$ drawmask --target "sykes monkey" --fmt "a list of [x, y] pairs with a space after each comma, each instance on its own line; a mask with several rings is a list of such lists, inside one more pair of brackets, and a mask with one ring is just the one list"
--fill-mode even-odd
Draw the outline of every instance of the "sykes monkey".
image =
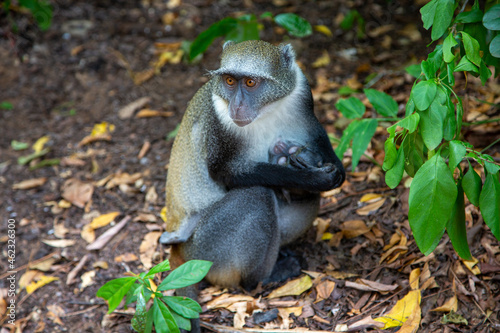
[[210, 283], [222, 286], [238, 286], [251, 288], [271, 274], [280, 247], [296, 239], [308, 229], [317, 214], [320, 198], [319, 193], [340, 186], [346, 177], [341, 161], [336, 157], [326, 133], [313, 113], [313, 100], [307, 80], [295, 62], [295, 53], [290, 45], [274, 46], [264, 41], [248, 41], [237, 44], [230, 42], [224, 43], [220, 68], [209, 73], [211, 78], [196, 94], [190, 102], [181, 124], [173, 146], [168, 172], [166, 191], [167, 203], [167, 231], [162, 235], [161, 243], [173, 244], [172, 261], [179, 264], [190, 259], [202, 259], [212, 261], [213, 265], [206, 278]]

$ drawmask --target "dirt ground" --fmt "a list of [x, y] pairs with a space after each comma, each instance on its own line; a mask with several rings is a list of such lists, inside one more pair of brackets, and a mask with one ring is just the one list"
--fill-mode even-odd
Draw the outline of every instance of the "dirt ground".
[[[158, 58], [159, 47], [193, 39], [212, 23], [237, 12], [261, 14], [291, 12], [298, 13], [314, 25], [324, 25], [330, 28], [332, 36], [317, 31], [303, 39], [292, 38], [268, 21], [264, 22], [261, 38], [274, 43], [291, 42], [314, 92], [317, 116], [330, 134], [339, 137], [346, 123], [334, 106], [342, 86], [361, 89], [370, 75], [372, 87], [387, 92], [400, 103], [402, 115], [413, 81], [403, 67], [421, 60], [427, 53], [428, 33], [423, 30], [415, 1], [240, 1], [80, 1], [54, 0], [54, 21], [48, 31], [42, 33], [27, 15], [15, 11], [9, 19], [3, 11], [0, 15], [0, 102], [10, 102], [14, 108], [0, 110], [0, 235], [1, 255], [0, 308], [2, 333], [12, 331], [4, 316], [8, 289], [7, 232], [9, 221], [15, 221], [16, 239], [16, 326], [19, 332], [132, 332], [130, 312], [122, 310], [110, 316], [106, 315], [107, 308], [95, 292], [108, 280], [120, 277], [128, 271], [141, 272], [145, 267], [168, 257], [169, 249], [156, 242], [163, 228], [161, 210], [164, 205], [166, 175], [172, 141], [166, 137], [180, 122], [187, 103], [201, 85], [207, 81], [206, 70], [217, 68], [222, 39], [217, 39], [201, 60], [192, 65], [184, 62], [165, 64], [157, 73], [138, 85], [133, 80], [145, 75]], [[353, 173], [348, 155], [344, 160], [349, 179], [340, 190], [325, 196], [317, 226], [286, 250], [301, 259], [302, 269], [313, 277], [313, 287], [300, 295], [271, 299], [264, 297], [281, 284], [269, 284], [252, 294], [247, 308], [261, 308], [265, 313], [277, 308], [280, 315], [266, 323], [259, 323], [256, 315], [243, 316], [247, 328], [301, 328], [319, 331], [339, 330], [342, 324], [351, 325], [368, 316], [375, 318], [385, 315], [410, 289], [409, 276], [413, 269], [421, 268], [421, 332], [494, 332], [500, 330], [500, 245], [485, 228], [474, 206], [467, 206], [471, 252], [480, 262], [471, 270], [456, 256], [446, 236], [432, 255], [425, 257], [418, 251], [406, 221], [408, 190], [402, 185], [394, 190], [387, 189], [380, 168], [365, 158]], [[96, 215], [119, 211], [116, 223], [129, 214], [133, 219], [101, 250], [87, 250], [88, 224]], [[202, 318], [209, 325], [234, 326], [242, 314], [223, 307], [212, 309], [206, 304], [221, 294], [242, 295], [240, 290], [219, 291], [205, 286]], [[367, 36], [360, 38], [354, 29], [342, 30], [339, 26], [342, 16], [355, 8], [365, 20]], [[26, 165], [18, 165], [18, 158], [30, 154], [34, 142], [46, 135], [48, 153]], [[497, 127], [486, 131], [468, 131], [467, 138], [474, 144], [483, 147], [500, 135]], [[149, 99], [135, 108], [159, 111], [154, 117], [123, 116], [124, 107], [145, 97]], [[82, 142], [96, 125], [105, 122], [115, 127], [107, 139]], [[367, 153], [378, 162], [382, 161], [385, 130], [380, 128]], [[42, 275], [58, 278], [29, 294], [21, 286], [40, 279]], [[462, 94], [487, 94], [488, 87], [479, 89], [476, 81], [471, 81]], [[90, 201], [81, 193], [68, 194], [68, 184], [76, 181], [78, 190], [92, 191]], [[39, 185], [28, 189], [17, 189], [14, 185], [30, 179], [41, 179]], [[344, 231], [352, 225], [368, 229], [352, 238]], [[11, 147], [11, 140], [29, 143], [30, 149], [18, 151]], [[42, 160], [61, 159], [58, 165], [31, 168]], [[353, 331], [380, 331], [370, 322]], [[360, 278], [379, 283], [362, 289]], [[288, 317], [283, 315], [291, 306], [302, 310]], [[312, 65], [327, 53], [331, 62]], [[94, 230], [97, 237], [112, 227], [108, 225]], [[77, 271], [73, 271], [85, 255], [86, 260]], [[379, 207], [362, 208], [377, 202]], [[456, 313], [450, 313], [454, 301]], [[72, 241], [59, 244], [53, 240]], [[77, 275], [67, 280], [71, 271]]]

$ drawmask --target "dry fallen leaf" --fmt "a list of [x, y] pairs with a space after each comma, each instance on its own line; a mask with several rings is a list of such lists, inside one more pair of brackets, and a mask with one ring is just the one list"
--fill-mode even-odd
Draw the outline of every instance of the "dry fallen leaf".
[[55, 240], [42, 240], [42, 242], [49, 246], [59, 248], [63, 248], [73, 246], [76, 242], [75, 240], [69, 239], [59, 239]]
[[142, 118], [161, 117], [172, 117], [175, 113], [172, 111], [163, 111], [147, 109], [141, 109], [136, 115], [135, 117], [138, 118]]
[[65, 315], [65, 312], [63, 308], [56, 304], [52, 304], [47, 306], [47, 317], [53, 321], [55, 323], [62, 326], [64, 325], [60, 317], [61, 316]]
[[340, 225], [340, 229], [341, 229], [344, 236], [349, 239], [353, 238], [366, 233], [370, 231], [370, 228], [368, 228], [364, 221], [360, 220], [351, 220], [345, 222]]
[[325, 300], [329, 298], [335, 287], [335, 282], [329, 280], [325, 280], [316, 286], [317, 296], [316, 302], [323, 300]]
[[30, 284], [26, 286], [26, 290], [28, 294], [30, 294], [49, 283], [60, 279], [58, 277], [42, 275], [43, 276], [40, 276], [39, 280], [35, 282], [31, 282]]
[[391, 310], [383, 316], [375, 319], [374, 320], [385, 324], [382, 329], [385, 329], [402, 326], [402, 328], [397, 332], [406, 332], [404, 333], [416, 332], [419, 326], [421, 317], [421, 307], [420, 309], [421, 294], [420, 290], [411, 290], [407, 295], [397, 302]]
[[89, 286], [94, 284], [95, 282], [94, 280], [96, 273], [95, 269], [82, 274], [81, 278], [82, 282], [80, 288], [80, 290], [82, 290]]
[[42, 178], [37, 178], [25, 180], [15, 184], [13, 184], [12, 188], [16, 190], [16, 189], [27, 190], [25, 189], [30, 189], [41, 186], [47, 181], [47, 177], [40, 177]]
[[152, 267], [152, 259], [158, 245], [158, 240], [161, 236], [161, 232], [157, 231], [153, 231], [145, 235], [143, 241], [142, 241], [139, 249], [140, 255], [140, 259], [145, 268], [148, 269]]
[[267, 297], [268, 299], [286, 296], [290, 296], [299, 295], [306, 291], [312, 287], [312, 279], [307, 275], [302, 276], [302, 277], [288, 282], [284, 285], [272, 291]]
[[431, 310], [431, 311], [442, 312], [448, 312], [452, 311], [456, 312], [458, 309], [458, 300], [456, 295], [454, 295], [454, 296], [448, 299], [442, 306], [432, 309]]
[[384, 284], [377, 282], [364, 279], [357, 279], [356, 282], [346, 281], [345, 286], [348, 287], [360, 290], [369, 291], [374, 291], [379, 292], [383, 294], [393, 291], [398, 288], [398, 284], [390, 285]]
[[101, 260], [96, 262], [91, 265], [95, 268], [107, 269], [109, 268], [109, 264], [105, 261]]
[[132, 117], [135, 111], [141, 108], [147, 104], [151, 102], [151, 97], [143, 97], [133, 102], [128, 104], [124, 107], [118, 111], [118, 117], [121, 119], [127, 119]]
[[358, 209], [356, 212], [358, 215], [365, 216], [369, 215], [371, 213], [376, 211], [385, 203], [386, 199], [384, 198], [380, 198], [380, 200], [376, 201]]
[[83, 240], [84, 239], [87, 243], [91, 243], [95, 241], [96, 237], [94, 228], [92, 228], [90, 224], [87, 224], [83, 226], [80, 234]]
[[97, 229], [105, 226], [114, 221], [116, 217], [120, 215], [120, 212], [110, 212], [112, 213], [103, 214], [93, 219], [91, 223], [90, 222], [90, 227], [93, 229]]
[[38, 280], [43, 274], [42, 272], [35, 270], [30, 270], [28, 269], [20, 278], [18, 284], [20, 289], [24, 288], [28, 285], [34, 280]]
[[97, 240], [90, 244], [85, 248], [88, 250], [98, 250], [103, 248], [109, 241], [113, 236], [120, 232], [123, 227], [130, 221], [131, 217], [127, 215], [121, 221], [101, 235]]
[[232, 305], [236, 303], [245, 302], [253, 302], [254, 298], [250, 296], [246, 295], [240, 295], [224, 294], [212, 300], [207, 303], [206, 304], [207, 309], [209, 310], [217, 308], [224, 308], [228, 309], [232, 308]]
[[74, 205], [80, 208], [84, 208], [86, 203], [91, 199], [93, 192], [94, 188], [92, 184], [88, 183], [81, 182], [81, 181], [75, 178], [71, 178], [66, 180], [62, 187], [62, 197], [66, 200], [70, 202]]
[[41, 271], [45, 272], [49, 271], [54, 263], [56, 262], [56, 258], [50, 257], [45, 260], [38, 262], [35, 264], [30, 264], [29, 267], [30, 269], [35, 270], [35, 269]]
[[130, 262], [135, 261], [139, 259], [134, 253], [128, 252], [127, 253], [117, 256], [114, 259], [115, 262]]

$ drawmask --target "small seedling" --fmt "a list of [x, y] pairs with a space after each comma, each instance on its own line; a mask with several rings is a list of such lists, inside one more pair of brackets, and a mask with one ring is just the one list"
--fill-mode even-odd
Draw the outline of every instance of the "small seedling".
[[[108, 313], [113, 312], [119, 305], [124, 297], [126, 306], [136, 301], [136, 311], [132, 319], [132, 327], [136, 332], [145, 333], [152, 332], [153, 324], [157, 333], [178, 332], [182, 329], [190, 331], [191, 327], [190, 319], [198, 318], [202, 307], [195, 301], [187, 297], [167, 296], [163, 295], [162, 291], [183, 288], [201, 281], [208, 272], [212, 264], [208, 261], [198, 260], [189, 261], [172, 271], [157, 287], [152, 280], [155, 274], [170, 270], [170, 261], [166, 260], [147, 271], [136, 275], [110, 280], [98, 290], [97, 295], [107, 301], [109, 309]], [[148, 310], [148, 302], [151, 298], [152, 300]]]

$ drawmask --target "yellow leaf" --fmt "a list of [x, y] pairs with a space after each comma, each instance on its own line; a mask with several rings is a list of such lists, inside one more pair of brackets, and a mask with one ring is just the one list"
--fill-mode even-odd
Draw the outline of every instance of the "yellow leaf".
[[[420, 290], [412, 290], [404, 297], [396, 303], [392, 309], [388, 313], [381, 317], [373, 319], [385, 324], [384, 329], [395, 327], [402, 326], [408, 321], [405, 332], [414, 332], [413, 329], [417, 329], [420, 322], [421, 312], [420, 306], [421, 296]], [[402, 328], [397, 332], [403, 332], [403, 328]]]
[[120, 215], [120, 212], [112, 212], [110, 213], [104, 214], [94, 218], [90, 224], [91, 228], [96, 229], [100, 228], [107, 225], [113, 221], [114, 221], [117, 216]]
[[381, 199], [381, 200], [371, 203], [355, 211], [359, 215], [365, 216], [370, 214], [370, 213], [375, 211], [379, 209], [385, 202], [386, 201], [385, 199]]
[[42, 287], [47, 284], [54, 281], [59, 280], [59, 278], [58, 277], [42, 275], [39, 280], [35, 282], [31, 282], [26, 288], [27, 293], [30, 294], [37, 290], [37, 289]]
[[91, 136], [97, 136], [107, 134], [114, 131], [115, 130], [115, 126], [106, 122], [101, 122], [103, 123], [95, 124], [94, 126], [91, 133]]
[[50, 137], [48, 136], [44, 136], [40, 138], [32, 145], [32, 147], [35, 153], [40, 153], [43, 149], [45, 144], [49, 141]]
[[333, 236], [333, 234], [329, 232], [326, 232], [322, 235], [321, 240], [330, 240]]
[[456, 312], [458, 308], [458, 301], [456, 295], [454, 295], [454, 296], [448, 299], [442, 306], [432, 309], [431, 311], [444, 312], [449, 312], [451, 311]]
[[474, 257], [472, 257], [472, 260], [462, 260], [463, 264], [475, 275], [477, 275], [481, 274], [481, 272], [478, 266], [476, 266], [478, 263], [478, 259], [477, 259]]
[[312, 65], [313, 69], [314, 68], [324, 67], [330, 63], [330, 57], [327, 51], [325, 50], [324, 49], [322, 56], [319, 57]]
[[383, 198], [381, 194], [372, 193], [368, 193], [368, 194], [363, 195], [359, 201], [362, 202], [369, 202], [375, 199]]
[[332, 37], [333, 35], [331, 31], [327, 26], [323, 25], [315, 25], [314, 28], [314, 30], [318, 32], [323, 34], [328, 37]]
[[420, 268], [415, 268], [417, 269], [412, 270], [410, 274], [409, 280], [411, 289], [414, 290], [420, 289], [419, 288], [419, 283], [420, 271], [421, 273]]
[[160, 216], [163, 221], [166, 222], [167, 222], [167, 209], [165, 205], [161, 210], [160, 212]]
[[271, 298], [275, 298], [279, 297], [288, 296], [299, 295], [306, 291], [312, 287], [312, 280], [308, 275], [304, 275], [303, 277], [290, 281], [283, 286], [271, 292], [272, 293], [266, 297]]

